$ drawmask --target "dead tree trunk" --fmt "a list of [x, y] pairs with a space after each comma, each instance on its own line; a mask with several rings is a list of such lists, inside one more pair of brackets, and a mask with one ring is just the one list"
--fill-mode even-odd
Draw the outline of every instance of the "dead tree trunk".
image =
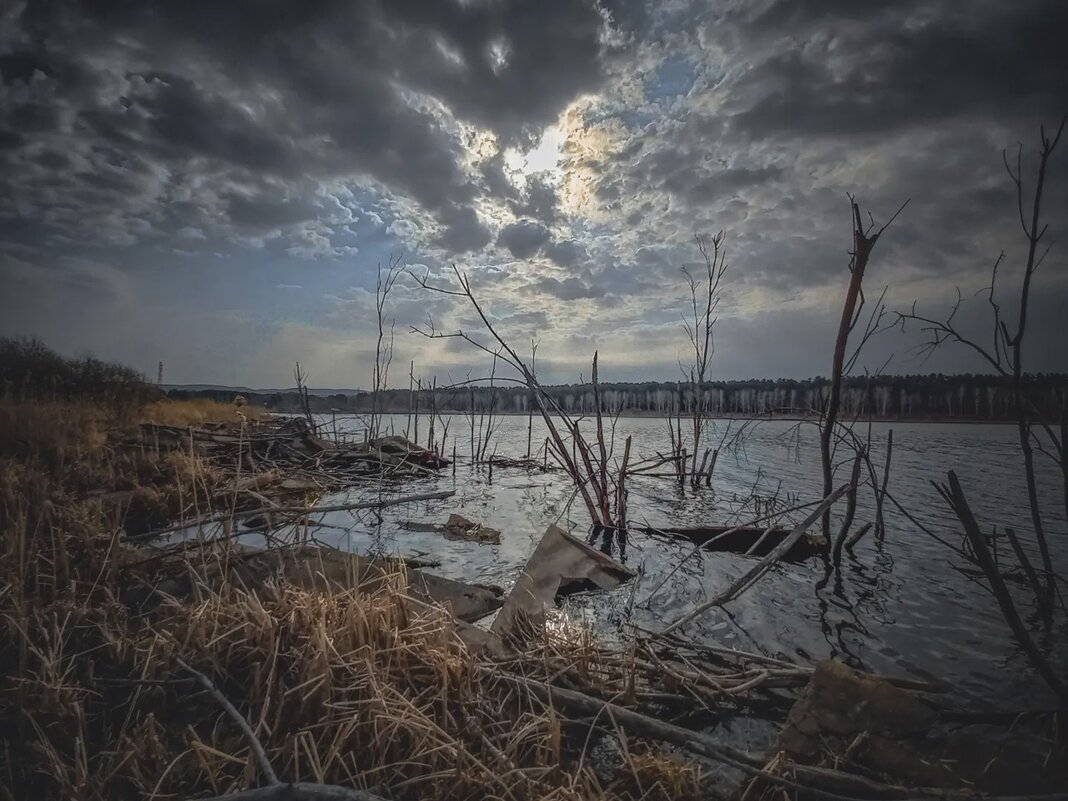
[[[833, 441], [841, 404], [842, 382], [850, 334], [855, 326], [864, 302], [862, 284], [872, 250], [882, 233], [894, 218], [875, 233], [871, 233], [871, 226], [865, 228], [858, 204], [850, 198], [853, 221], [853, 248], [849, 266], [850, 276], [834, 349], [829, 394], [821, 422], [820, 443], [824, 496], [829, 495], [833, 490]], [[830, 543], [831, 531], [830, 509], [826, 509], [822, 519], [822, 529], [824, 537]]]

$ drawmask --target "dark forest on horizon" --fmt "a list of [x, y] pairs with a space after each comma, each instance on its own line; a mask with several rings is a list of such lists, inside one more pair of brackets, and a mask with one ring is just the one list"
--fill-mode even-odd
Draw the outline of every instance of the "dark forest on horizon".
[[[958, 375], [928, 374], [845, 377], [842, 401], [842, 414], [877, 419], [940, 419], [994, 421], [1013, 419], [1011, 377], [966, 374]], [[707, 414], [731, 416], [800, 416], [819, 413], [825, 404], [830, 382], [824, 377], [805, 379], [760, 379], [705, 382], [703, 394]], [[420, 389], [397, 388], [383, 390], [378, 394], [377, 409], [386, 412], [488, 412], [525, 414], [531, 411], [530, 391], [522, 386], [480, 384]], [[692, 412], [694, 400], [693, 386], [687, 382], [599, 382], [602, 413], [665, 416]], [[302, 409], [297, 391], [261, 393], [222, 389], [184, 390], [176, 387], [166, 393], [174, 399], [207, 398], [228, 403], [240, 394], [250, 403], [275, 411], [296, 412]], [[1030, 402], [1055, 420], [1063, 418], [1068, 402], [1068, 374], [1038, 374], [1025, 377]], [[366, 413], [372, 411], [373, 393], [310, 394], [307, 401], [314, 413]], [[567, 414], [590, 414], [596, 410], [592, 383], [544, 386]]]
[[[93, 358], [74, 359], [62, 357], [37, 340], [0, 339], [0, 397], [72, 399], [97, 397], [102, 391], [113, 396], [119, 387], [136, 404], [157, 395], [177, 399], [206, 398], [228, 404], [238, 397], [253, 405], [279, 412], [302, 412], [301, 398], [296, 390], [260, 392], [234, 388], [159, 388], [134, 369]], [[980, 374], [921, 374], [844, 377], [841, 412], [850, 417], [882, 419], [1003, 421], [1013, 419], [1012, 377]], [[417, 382], [412, 388], [381, 389], [375, 402], [373, 392], [310, 393], [307, 398], [312, 413], [370, 413], [373, 405], [381, 413], [408, 413], [493, 412], [503, 414], [525, 414], [531, 411], [530, 389], [509, 383], [452, 385], [420, 389]], [[822, 412], [830, 385], [823, 376], [806, 379], [757, 379], [704, 382], [701, 394], [706, 414], [717, 416], [802, 416]], [[599, 386], [603, 413], [660, 416], [693, 413], [694, 385], [687, 382], [601, 382]], [[1029, 403], [1049, 420], [1068, 420], [1068, 373], [1024, 375], [1024, 387]], [[595, 410], [594, 386], [588, 382], [543, 387], [567, 414], [592, 414]]]

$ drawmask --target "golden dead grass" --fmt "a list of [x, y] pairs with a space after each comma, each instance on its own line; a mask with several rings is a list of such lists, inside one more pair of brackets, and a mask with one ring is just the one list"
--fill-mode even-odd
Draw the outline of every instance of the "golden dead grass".
[[[0, 716], [0, 799], [172, 799], [216, 795], [253, 786], [260, 781], [248, 741], [210, 695], [199, 691], [179, 667], [179, 659], [205, 673], [252, 724], [281, 780], [329, 783], [365, 788], [392, 799], [566, 799], [686, 797], [698, 782], [693, 770], [657, 752], [642, 752], [605, 771], [584, 756], [589, 728], [575, 727], [467, 648], [447, 610], [412, 603], [400, 591], [403, 582], [387, 582], [371, 594], [350, 590], [322, 593], [277, 581], [253, 588], [226, 578], [234, 546], [225, 542], [189, 550], [173, 560], [157, 560], [124, 544], [105, 504], [85, 499], [87, 492], [132, 485], [158, 493], [164, 505], [208, 489], [208, 467], [185, 453], [162, 454], [121, 444], [122, 431], [91, 409], [0, 407]], [[190, 578], [184, 597], [164, 596], [154, 590], [177, 571]], [[590, 662], [592, 651], [581, 637], [565, 662]], [[543, 679], [558, 668], [534, 658], [528, 675]]]
[[239, 423], [243, 420], [260, 420], [270, 415], [267, 411], [255, 406], [228, 404], [202, 398], [182, 400], [165, 398], [146, 405], [140, 414], [142, 421], [164, 425], [179, 426], [197, 425], [213, 422]]

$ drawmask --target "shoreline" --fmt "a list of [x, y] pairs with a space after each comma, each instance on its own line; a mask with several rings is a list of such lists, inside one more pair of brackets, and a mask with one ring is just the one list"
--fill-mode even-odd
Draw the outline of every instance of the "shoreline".
[[[934, 424], [1016, 426], [1015, 420], [993, 420], [977, 418], [945, 418], [931, 417], [921, 418], [875, 417], [870, 422], [877, 424]], [[730, 415], [714, 414], [703, 417], [707, 421], [807, 422], [817, 422], [818, 418], [795, 415]], [[617, 415], [621, 419], [649, 419], [674, 420], [677, 416], [654, 412], [628, 411]], [[335, 411], [312, 411], [315, 416], [366, 417], [371, 412], [341, 410]], [[541, 417], [540, 411], [531, 412], [508, 410], [493, 411], [493, 417]], [[438, 417], [469, 417], [470, 413], [465, 411], [449, 410], [436, 413]], [[407, 410], [390, 411], [379, 411], [378, 415], [407, 416], [416, 412]], [[303, 414], [298, 410], [278, 411], [267, 409], [268, 413], [289, 414]], [[593, 412], [571, 415], [577, 418], [594, 418]], [[858, 418], [855, 424], [862, 425], [868, 423], [868, 418]], [[417, 416], [429, 418], [430, 413], [420, 410]], [[605, 420], [613, 419], [614, 415], [602, 413]], [[691, 419], [689, 415], [682, 415], [683, 421]], [[487, 416], [489, 412], [477, 412]]]

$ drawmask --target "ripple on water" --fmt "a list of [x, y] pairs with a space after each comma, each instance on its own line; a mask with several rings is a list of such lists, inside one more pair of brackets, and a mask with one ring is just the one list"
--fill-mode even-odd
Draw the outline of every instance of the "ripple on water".
[[[974, 699], [1032, 701], [1035, 684], [988, 593], [950, 567], [953, 555], [892, 508], [886, 509], [886, 538], [867, 537], [844, 563], [840, 582], [819, 561], [778, 567], [724, 611], [715, 611], [689, 628], [690, 635], [723, 644], [808, 661], [833, 656], [866, 669], [942, 681]], [[444, 576], [510, 586], [550, 522], [584, 532], [583, 508], [572, 502], [572, 487], [558, 474], [535, 474], [495, 468], [492, 482], [486, 469], [460, 464], [456, 470], [404, 485], [403, 493], [455, 488], [455, 498], [387, 509], [380, 525], [356, 524], [348, 513], [325, 515], [324, 523], [353, 530], [321, 529], [316, 535], [325, 542], [358, 551], [432, 555]], [[872, 459], [880, 465], [887, 429], [894, 429], [894, 451], [890, 490], [911, 513], [949, 542], [960, 541], [958, 526], [930, 482], [944, 479], [946, 469], [957, 470], [978, 519], [986, 526], [1029, 528], [1014, 428], [994, 425], [880, 423], [872, 426]], [[813, 499], [821, 495], [816, 429], [776, 420], [758, 425], [746, 439], [744, 449], [720, 455], [711, 492], [682, 490], [667, 480], [644, 478], [630, 484], [630, 519], [636, 523], [680, 526], [725, 523], [733, 498], [757, 493]], [[647, 609], [636, 609], [637, 622], [648, 627], [660, 627], [739, 575], [751, 562], [728, 554], [702, 554], [690, 561], [655, 595]], [[627, 560], [646, 571], [636, 595], [641, 601], [691, 548], [633, 534]], [[442, 522], [453, 510], [502, 530], [501, 545], [446, 541], [437, 534], [404, 530], [403, 521]], [[619, 626], [630, 589], [596, 598], [585, 596], [569, 608], [585, 615], [608, 636]], [[651, 418], [620, 418], [615, 441], [633, 436], [633, 453], [646, 456], [665, 449], [664, 421]], [[527, 418], [503, 417], [494, 438], [497, 454], [517, 456], [526, 454]], [[1041, 463], [1040, 488], [1049, 498], [1057, 498], [1057, 476]], [[1051, 506], [1048, 524], [1052, 532], [1066, 531], [1063, 509]], [[873, 519], [872, 502], [863, 493], [858, 502], [857, 523]], [[403, 433], [407, 416], [395, 414], [386, 423]], [[355, 418], [337, 417], [338, 428], [361, 429]], [[545, 440], [536, 420], [533, 442]], [[1053, 537], [1055, 547], [1063, 548], [1068, 537]]]

